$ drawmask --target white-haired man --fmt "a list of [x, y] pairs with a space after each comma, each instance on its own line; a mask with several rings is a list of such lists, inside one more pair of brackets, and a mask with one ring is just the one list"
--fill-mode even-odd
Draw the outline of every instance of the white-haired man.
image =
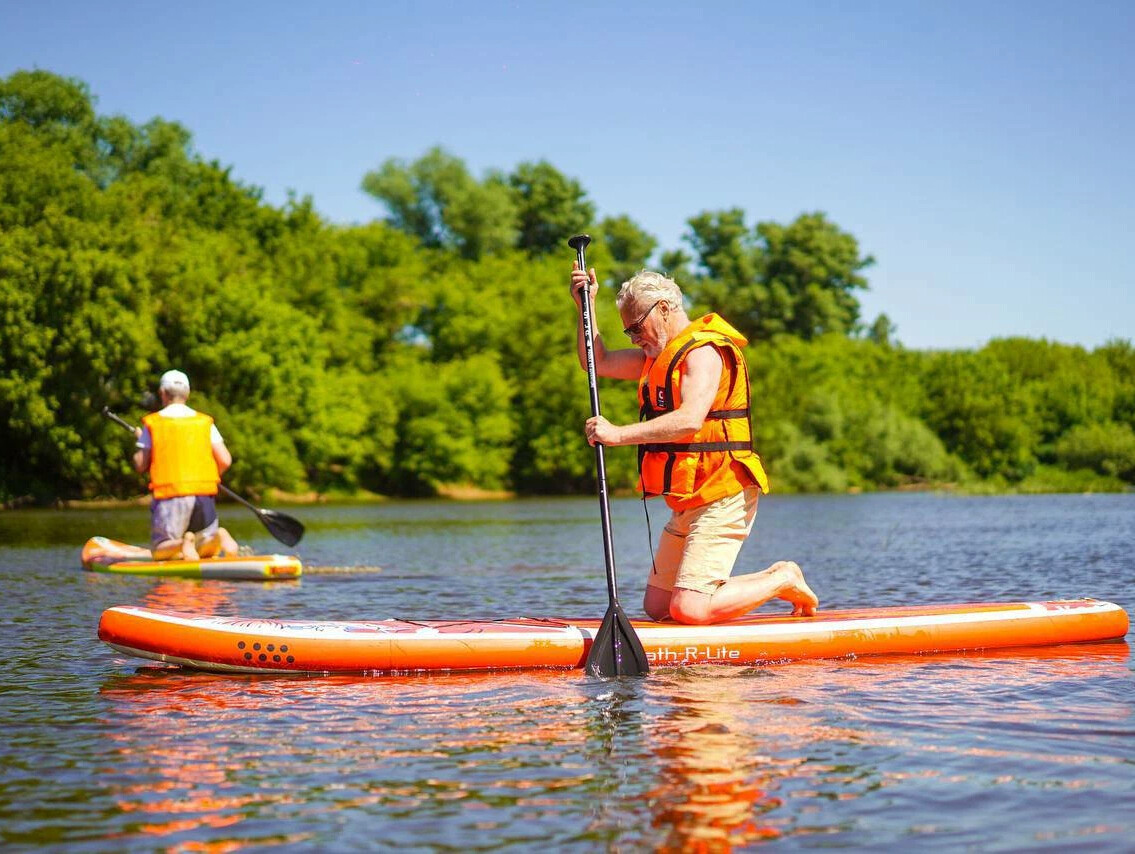
[[232, 458], [212, 418], [187, 406], [190, 389], [188, 377], [180, 370], [169, 370], [160, 377], [159, 393], [163, 409], [143, 417], [143, 427], [137, 428], [137, 448], [132, 459], [135, 469], [150, 474], [151, 506], [151, 549], [155, 559], [187, 559], [238, 554], [238, 545], [226, 529], [219, 526], [215, 504], [220, 476], [232, 464]]
[[[782, 560], [762, 571], [731, 578], [733, 564], [754, 523], [760, 492], [768, 492], [768, 479], [752, 444], [750, 386], [742, 349], [748, 341], [716, 313], [691, 321], [685, 310], [682, 292], [674, 281], [658, 273], [644, 270], [623, 284], [615, 302], [634, 348], [607, 349], [597, 328], [593, 328], [593, 353], [597, 375], [639, 382], [640, 422], [616, 426], [600, 415], [585, 422], [585, 434], [590, 445], [639, 445], [640, 488], [646, 496], [663, 495], [672, 513], [661, 537], [644, 598], [644, 610], [654, 620], [670, 618], [688, 624], [710, 624], [738, 617], [776, 597], [792, 603], [794, 615], [813, 615], [819, 603], [796, 563]], [[585, 288], [593, 305], [598, 286], [594, 269], [587, 273], [574, 264], [570, 292], [578, 305]], [[586, 370], [586, 346], [582, 321], [577, 329], [580, 365]]]

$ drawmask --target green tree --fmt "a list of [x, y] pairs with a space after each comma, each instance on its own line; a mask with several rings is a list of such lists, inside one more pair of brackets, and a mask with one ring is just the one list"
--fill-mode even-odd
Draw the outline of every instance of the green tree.
[[548, 254], [562, 252], [564, 243], [568, 236], [585, 230], [594, 217], [594, 205], [587, 200], [585, 191], [578, 181], [565, 176], [549, 163], [542, 160], [536, 163], [522, 162], [508, 177], [508, 185], [512, 188], [517, 220], [518, 235], [515, 247], [534, 254]]
[[873, 322], [867, 331], [867, 336], [869, 340], [884, 346], [891, 346], [895, 341], [895, 336], [897, 332], [897, 328], [885, 313], [880, 313]]
[[917, 415], [923, 404], [920, 356], [863, 339], [852, 339], [833, 333], [812, 341], [783, 337], [772, 344], [751, 346], [750, 353], [757, 446], [772, 475], [774, 490], [807, 491], [853, 487], [863, 489], [954, 481], [965, 478], [965, 467]]
[[872, 256], [860, 257], [857, 239], [828, 221], [822, 213], [803, 214], [787, 226], [769, 222], [759, 224], [756, 230], [763, 242], [765, 259], [763, 277], [774, 306], [779, 302], [775, 296], [786, 292], [791, 308], [785, 319], [786, 331], [805, 339], [831, 332], [846, 334], [856, 330], [860, 308], [854, 291], [867, 289], [867, 280], [858, 272], [874, 263]]
[[1031, 472], [1036, 463], [1035, 452], [1038, 442], [1030, 398], [1005, 365], [988, 353], [962, 352], [936, 353], [928, 365], [923, 379], [926, 386], [926, 403], [921, 416], [950, 449], [957, 454], [981, 477], [1002, 477], [1010, 481], [1019, 481]]
[[8, 495], [96, 494], [107, 480], [121, 482], [126, 473], [120, 447], [91, 439], [110, 435], [97, 410], [138, 391], [146, 361], [157, 353], [145, 286], [133, 261], [114, 249], [119, 240], [112, 214], [92, 176], [98, 171], [93, 110], [85, 86], [42, 72], [18, 72], [0, 83], [0, 436], [1, 493]]
[[610, 253], [611, 262], [605, 272], [604, 280], [617, 287], [647, 266], [649, 258], [657, 245], [656, 239], [636, 224], [629, 216], [621, 215], [616, 217], [607, 217], [600, 224], [599, 230], [603, 244]]
[[1116, 386], [1110, 369], [1104, 360], [1090, 358], [1083, 348], [1046, 341], [1020, 338], [994, 339], [981, 352], [1003, 364], [1022, 394], [1028, 398], [1029, 426], [1036, 434], [1036, 453], [1039, 460], [1052, 462], [1053, 445], [1058, 438], [1077, 425], [1105, 421], [1110, 417], [1116, 395]]
[[1105, 365], [1109, 374], [1115, 382], [1116, 390], [1109, 416], [1112, 420], [1129, 426], [1135, 429], [1135, 349], [1130, 340], [1115, 339], [1108, 342], [1102, 347], [1093, 352], [1092, 359]]
[[[42, 71], [19, 71], [0, 84], [0, 500], [136, 494], [144, 482], [129, 468], [127, 436], [98, 414], [104, 404], [136, 418], [139, 394], [170, 366], [189, 372], [196, 406], [215, 416], [235, 455], [230, 481], [244, 492], [369, 489], [399, 495], [433, 494], [457, 484], [535, 492], [592, 492], [595, 456], [581, 432], [590, 410], [586, 379], [575, 354], [576, 311], [566, 292], [570, 232], [591, 231], [589, 260], [602, 277], [597, 322], [615, 347], [620, 325], [612, 289], [650, 261], [656, 241], [625, 215], [591, 223], [595, 212], [581, 185], [542, 161], [473, 178], [462, 161], [437, 148], [411, 164], [390, 160], [363, 180], [388, 211], [390, 220], [343, 228], [323, 221], [307, 196], [273, 207], [223, 165], [195, 154], [188, 129], [158, 117], [141, 124], [98, 113], [86, 84]], [[917, 352], [896, 344], [886, 315], [862, 329], [856, 295], [866, 284], [858, 243], [819, 213], [750, 228], [735, 209], [694, 216], [687, 239], [697, 255], [667, 251], [660, 261], [689, 294], [692, 311], [718, 310], [747, 333], [757, 443], [778, 491], [868, 489], [924, 484], [984, 482], [1023, 491], [1121, 488], [1135, 480], [1135, 349], [1125, 340], [1092, 351], [1041, 340], [1002, 338], [975, 352]], [[636, 383], [602, 380], [603, 413], [619, 424], [637, 419]], [[629, 489], [636, 483], [636, 449], [615, 447], [607, 456], [610, 488]]]
[[858, 330], [859, 304], [854, 292], [867, 288], [867, 281], [859, 272], [874, 262], [870, 256], [860, 257], [857, 239], [828, 221], [823, 213], [803, 214], [787, 226], [764, 221], [750, 231], [740, 208], [717, 212], [705, 212], [689, 220], [690, 231], [685, 238], [694, 249], [701, 272], [692, 283], [691, 295], [697, 305], [719, 311], [744, 334], [755, 340], [765, 340], [782, 333], [810, 339], [829, 333], [849, 334]]
[[697, 261], [709, 278], [738, 287], [756, 284], [760, 271], [760, 254], [745, 220], [745, 214], [742, 209], [735, 208], [727, 210], [714, 212], [703, 212], [687, 221], [691, 230], [684, 237], [696, 253]]
[[378, 170], [369, 172], [363, 177], [362, 188], [384, 204], [389, 212], [388, 222], [395, 227], [418, 237], [424, 246], [454, 250], [466, 258], [474, 259], [513, 247], [517, 238], [517, 212], [513, 193], [504, 177], [491, 173], [481, 182], [470, 175], [463, 161], [436, 147], [415, 162], [408, 164], [396, 158], [387, 159]]
[[344, 330], [334, 349], [336, 362], [351, 365], [368, 373], [377, 371], [385, 359], [403, 344], [403, 339], [410, 335], [427, 300], [428, 283], [435, 264], [433, 254], [421, 251], [412, 237], [376, 221], [367, 225], [333, 230], [331, 252], [335, 262], [337, 290], [343, 295], [352, 327]]
[[1056, 444], [1055, 455], [1062, 466], [1069, 469], [1089, 469], [1103, 475], [1116, 476], [1129, 483], [1135, 482], [1135, 431], [1125, 424], [1109, 423], [1080, 424], [1068, 431]]
[[402, 359], [387, 376], [387, 388], [399, 405], [393, 465], [386, 488], [398, 494], [433, 495], [445, 484], [470, 484], [498, 490], [507, 484], [514, 427], [509, 412], [509, 389], [493, 354], [481, 354], [440, 364]]

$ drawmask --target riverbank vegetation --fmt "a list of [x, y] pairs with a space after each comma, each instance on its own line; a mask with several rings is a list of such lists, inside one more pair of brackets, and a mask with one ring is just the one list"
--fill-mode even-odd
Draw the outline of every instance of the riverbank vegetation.
[[[193, 406], [214, 415], [236, 460], [227, 480], [238, 490], [411, 496], [461, 492], [569, 493], [594, 491], [593, 453], [581, 437], [590, 402], [574, 350], [575, 308], [567, 292], [568, 235], [588, 230], [595, 238], [588, 256], [602, 278], [598, 328], [617, 335], [616, 285], [655, 257], [689, 295], [693, 316], [716, 309], [750, 337], [749, 358], [758, 446], [779, 492], [948, 487], [975, 490], [1066, 491], [1127, 489], [1135, 482], [1135, 349], [1125, 340], [1092, 350], [1043, 340], [998, 339], [975, 351], [921, 352], [902, 347], [887, 317], [861, 318], [858, 300], [872, 262], [855, 239], [821, 213], [806, 213], [789, 223], [749, 222], [741, 209], [694, 213], [682, 250], [661, 247], [626, 214], [600, 219], [582, 184], [542, 160], [475, 177], [458, 157], [438, 147], [411, 161], [389, 159], [359, 179], [376, 201], [376, 221], [348, 226], [324, 221], [306, 196], [275, 208], [221, 164], [195, 154], [188, 129], [158, 117], [142, 125], [99, 113], [84, 83], [36, 70], [0, 79], [0, 502], [135, 496], [143, 485], [128, 464], [130, 437], [99, 414], [104, 406], [137, 421], [143, 395], [169, 366], [189, 373]], [[634, 384], [602, 383], [603, 412], [614, 422], [636, 419]], [[607, 456], [611, 487], [630, 490], [635, 480], [635, 451], [618, 447]]]

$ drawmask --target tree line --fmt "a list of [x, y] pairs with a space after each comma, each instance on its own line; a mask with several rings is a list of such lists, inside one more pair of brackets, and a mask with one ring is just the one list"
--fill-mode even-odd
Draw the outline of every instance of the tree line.
[[[950, 484], [969, 489], [1065, 490], [1126, 489], [1135, 481], [1135, 352], [1126, 340], [1092, 350], [1030, 338], [997, 340], [976, 351], [919, 352], [903, 348], [885, 314], [866, 322], [857, 299], [873, 259], [822, 213], [805, 213], [789, 223], [747, 222], [744, 210], [703, 211], [689, 218], [684, 248], [664, 249], [627, 214], [599, 219], [583, 185], [542, 160], [474, 177], [459, 158], [438, 147], [411, 161], [389, 159], [360, 179], [382, 216], [362, 226], [325, 222], [307, 196], [274, 207], [222, 165], [196, 154], [188, 129], [158, 117], [141, 125], [99, 112], [85, 83], [37, 69], [0, 79], [0, 502], [135, 495], [142, 485], [128, 464], [128, 437], [100, 416], [103, 405], [138, 419], [143, 395], [168, 366], [185, 370], [193, 383], [192, 405], [214, 415], [235, 457], [229, 485], [256, 495], [270, 487], [290, 493], [432, 495], [452, 487], [558, 494], [593, 491], [593, 454], [581, 435], [590, 404], [575, 352], [575, 308], [565, 289], [572, 256], [564, 240], [580, 230], [594, 235], [590, 259], [602, 276], [598, 327], [617, 335], [614, 288], [655, 256], [688, 295], [692, 316], [716, 309], [748, 336], [756, 435], [776, 491], [824, 491]], [[637, 408], [633, 383], [602, 383], [604, 411], [614, 422], [634, 420]], [[617, 449], [607, 457], [611, 487], [630, 489], [635, 481], [634, 449]]]

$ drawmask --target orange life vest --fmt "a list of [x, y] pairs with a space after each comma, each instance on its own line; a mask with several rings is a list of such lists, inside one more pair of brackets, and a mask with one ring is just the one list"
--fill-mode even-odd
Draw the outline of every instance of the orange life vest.
[[159, 499], [187, 495], [216, 495], [220, 477], [212, 451], [211, 432], [213, 418], [200, 412], [188, 417], [167, 417], [158, 412], [144, 416], [143, 423], [149, 428], [152, 439], [149, 486], [154, 497]]
[[647, 420], [677, 409], [681, 404], [682, 363], [690, 351], [701, 346], [714, 346], [722, 356], [723, 368], [717, 393], [701, 428], [677, 441], [639, 445], [640, 489], [646, 496], [665, 495], [667, 504], [676, 511], [704, 505], [742, 491], [754, 483], [767, 493], [769, 489], [767, 476], [752, 443], [751, 404], [747, 367], [741, 349], [748, 342], [738, 331], [717, 315], [711, 313], [693, 322], [669, 343], [655, 359], [646, 358], [639, 385], [640, 419]]

